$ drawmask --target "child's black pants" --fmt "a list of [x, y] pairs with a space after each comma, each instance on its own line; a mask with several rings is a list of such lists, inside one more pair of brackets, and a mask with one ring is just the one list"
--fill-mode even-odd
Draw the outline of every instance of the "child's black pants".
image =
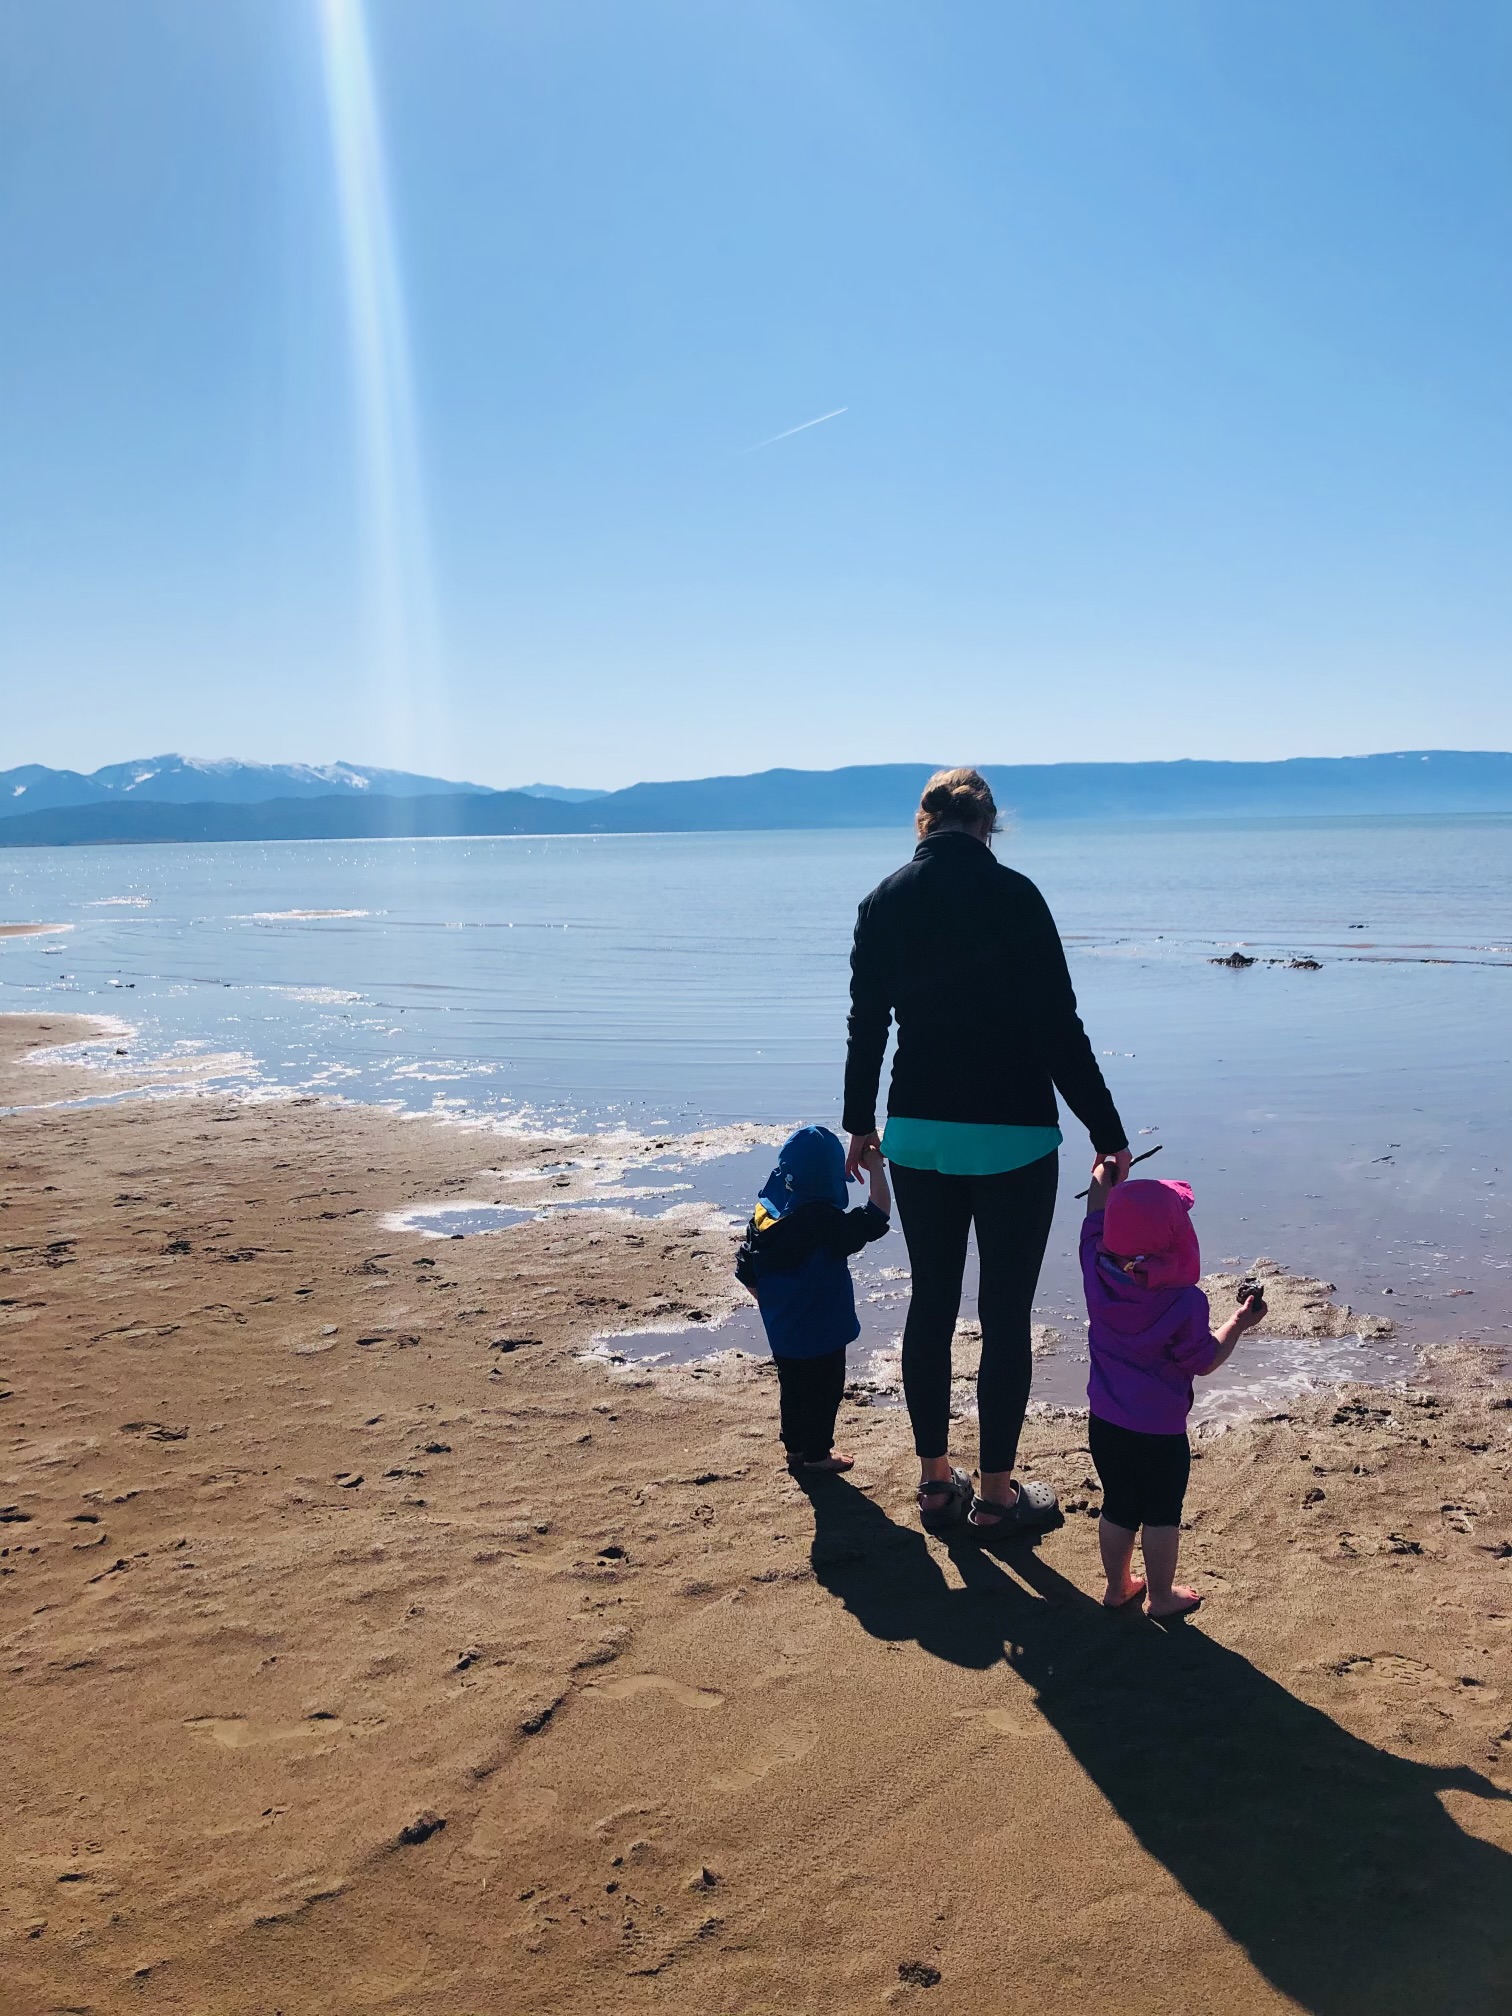
[[1187, 1434], [1140, 1433], [1109, 1422], [1094, 1413], [1089, 1416], [1088, 1446], [1105, 1495], [1101, 1514], [1111, 1524], [1132, 1532], [1146, 1525], [1179, 1527], [1192, 1459]]
[[779, 1378], [781, 1439], [791, 1458], [814, 1461], [826, 1456], [832, 1448], [836, 1420], [845, 1384], [846, 1351], [844, 1347], [812, 1358], [773, 1354]]

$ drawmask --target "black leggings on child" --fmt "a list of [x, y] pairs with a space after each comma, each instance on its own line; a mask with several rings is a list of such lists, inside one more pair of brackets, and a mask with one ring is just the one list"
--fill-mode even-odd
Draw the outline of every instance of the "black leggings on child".
[[1191, 1453], [1187, 1435], [1137, 1432], [1109, 1422], [1094, 1413], [1089, 1418], [1089, 1447], [1104, 1493], [1102, 1516], [1110, 1523], [1131, 1532], [1146, 1526], [1179, 1526], [1190, 1471]]
[[779, 1381], [781, 1439], [791, 1458], [816, 1461], [830, 1454], [845, 1381], [846, 1352], [844, 1347], [815, 1357], [774, 1356]]
[[911, 1296], [902, 1346], [903, 1383], [918, 1455], [937, 1458], [947, 1453], [950, 1407], [951, 1343], [960, 1303], [969, 1232], [975, 1226], [979, 1260], [979, 1310], [982, 1344], [977, 1384], [981, 1469], [992, 1473], [1012, 1470], [1032, 1382], [1031, 1319], [1033, 1300], [1054, 1212], [1059, 1162], [1054, 1152], [1016, 1170], [984, 1176], [956, 1176], [891, 1164], [891, 1173], [911, 1269]]

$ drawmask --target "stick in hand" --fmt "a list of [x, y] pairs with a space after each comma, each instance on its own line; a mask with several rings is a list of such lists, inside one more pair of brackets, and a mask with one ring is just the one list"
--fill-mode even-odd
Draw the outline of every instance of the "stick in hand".
[[[1161, 1152], [1163, 1144], [1157, 1144], [1156, 1146], [1138, 1156], [1132, 1158], [1130, 1165], [1131, 1168]], [[1076, 1194], [1076, 1199], [1080, 1201], [1088, 1196], [1090, 1188]]]

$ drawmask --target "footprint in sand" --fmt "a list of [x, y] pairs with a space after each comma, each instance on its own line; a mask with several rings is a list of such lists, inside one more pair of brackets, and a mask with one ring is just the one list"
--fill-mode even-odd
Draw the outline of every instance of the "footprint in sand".
[[339, 1719], [332, 1716], [321, 1716], [300, 1724], [288, 1726], [260, 1726], [245, 1718], [200, 1717], [187, 1720], [184, 1726], [197, 1738], [231, 1750], [278, 1741], [327, 1737], [342, 1726]]
[[1355, 1654], [1332, 1663], [1332, 1672], [1375, 1697], [1380, 1704], [1400, 1712], [1418, 1703], [1442, 1719], [1477, 1725], [1504, 1720], [1501, 1691], [1473, 1672], [1450, 1677], [1407, 1655], [1379, 1652], [1373, 1655]]
[[810, 1725], [797, 1725], [787, 1730], [776, 1732], [772, 1741], [753, 1753], [735, 1770], [717, 1775], [710, 1781], [714, 1789], [724, 1792], [742, 1792], [751, 1788], [775, 1770], [799, 1761], [811, 1751], [817, 1742], [817, 1730]]
[[1413, 1658], [1392, 1653], [1378, 1653], [1374, 1655], [1355, 1654], [1335, 1663], [1332, 1670], [1341, 1677], [1417, 1687], [1446, 1685], [1443, 1678], [1427, 1665]]
[[476, 1821], [466, 1844], [466, 1852], [474, 1857], [491, 1858], [501, 1853], [506, 1845], [539, 1829], [550, 1819], [558, 1804], [558, 1794], [554, 1789], [543, 1787], [526, 1787], [503, 1792], [487, 1805]]
[[666, 1692], [682, 1706], [704, 1709], [715, 1709], [723, 1706], [724, 1696], [715, 1690], [694, 1688], [662, 1675], [651, 1674], [621, 1676], [584, 1686], [581, 1691], [587, 1696], [617, 1701], [628, 1699], [650, 1692]]
[[955, 1719], [979, 1721], [997, 1733], [1017, 1738], [1031, 1739], [1047, 1733], [1047, 1725], [1033, 1716], [1021, 1716], [1008, 1708], [968, 1708], [955, 1711]]

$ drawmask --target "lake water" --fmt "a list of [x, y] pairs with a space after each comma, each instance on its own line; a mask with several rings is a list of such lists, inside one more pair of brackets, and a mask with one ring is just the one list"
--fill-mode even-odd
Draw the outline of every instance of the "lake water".
[[[305, 1090], [527, 1125], [675, 1133], [738, 1122], [838, 1121], [849, 938], [857, 900], [910, 851], [907, 834], [873, 831], [0, 851], [0, 921], [67, 923], [61, 936], [0, 939], [0, 1009], [111, 1013], [132, 1024], [131, 1063], [215, 1054], [215, 1082], [250, 1092]], [[1152, 1172], [1192, 1180], [1207, 1264], [1265, 1254], [1336, 1283], [1353, 1306], [1405, 1319], [1413, 1342], [1470, 1334], [1497, 1342], [1512, 1324], [1507, 1167], [1512, 1077], [1512, 819], [1387, 819], [1029, 827], [998, 842], [1001, 853], [1039, 882], [1061, 923], [1086, 1024], [1137, 1147], [1164, 1143]], [[1072, 1259], [1087, 1145], [1068, 1119], [1061, 1202], [1041, 1311], [1073, 1332], [1079, 1320]], [[743, 1214], [771, 1156], [763, 1151], [682, 1172], [694, 1191]], [[907, 1265], [896, 1235], [869, 1254], [863, 1288], [873, 1342], [897, 1329], [900, 1286], [881, 1271]], [[1071, 1349], [1042, 1366], [1038, 1393], [1073, 1398], [1083, 1378]], [[1238, 971], [1210, 963], [1238, 947], [1257, 963]], [[1402, 1362], [1392, 1349], [1364, 1355], [1374, 1370]], [[1303, 1370], [1341, 1347], [1306, 1346]], [[1279, 1346], [1256, 1368], [1285, 1375]]]

